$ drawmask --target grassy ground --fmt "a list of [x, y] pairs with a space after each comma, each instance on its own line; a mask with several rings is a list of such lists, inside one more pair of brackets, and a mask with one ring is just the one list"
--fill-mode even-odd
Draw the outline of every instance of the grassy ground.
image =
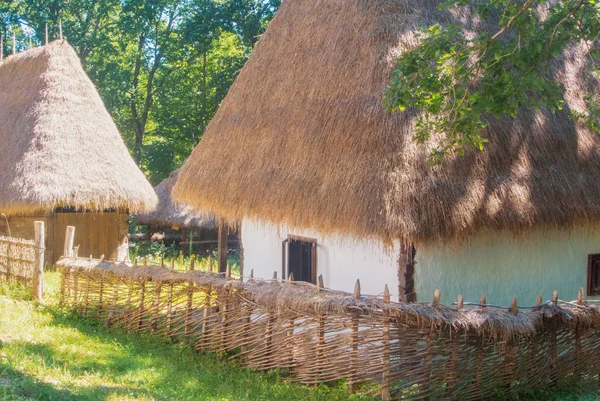
[[55, 289], [58, 285], [58, 275], [51, 273], [46, 275], [48, 306], [38, 306], [27, 300], [30, 296], [26, 289], [0, 284], [0, 400], [216, 400], [346, 400], [343, 384], [337, 388], [323, 386], [312, 390], [302, 386], [285, 383], [274, 373], [260, 374], [231, 363], [225, 363], [210, 355], [201, 355], [185, 347], [166, 343], [150, 337], [124, 333], [118, 330], [109, 330], [93, 321], [84, 319], [58, 307]]
[[[213, 355], [201, 355], [183, 346], [168, 344], [154, 338], [105, 328], [92, 320], [84, 319], [59, 307], [56, 290], [59, 286], [57, 273], [48, 273], [47, 278], [47, 306], [37, 305], [30, 301], [30, 292], [22, 287], [8, 286], [0, 281], [0, 400], [209, 400], [213, 401], [236, 400], [287, 400], [369, 400], [355, 396], [347, 398], [345, 385], [341, 383], [338, 387], [322, 386], [312, 389], [283, 382], [276, 372], [259, 374], [232, 363], [221, 362]], [[527, 393], [520, 400], [600, 400], [600, 392], [588, 388], [564, 386], [558, 390]], [[498, 399], [506, 399], [499, 394]]]

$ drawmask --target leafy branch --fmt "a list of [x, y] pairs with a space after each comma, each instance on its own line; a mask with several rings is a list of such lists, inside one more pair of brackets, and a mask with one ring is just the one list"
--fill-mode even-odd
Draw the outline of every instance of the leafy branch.
[[[386, 88], [384, 102], [389, 112], [411, 109], [417, 111], [413, 140], [418, 144], [435, 143], [428, 159], [430, 164], [439, 164], [447, 154], [463, 155], [468, 148], [483, 150], [488, 140], [484, 134], [490, 118], [516, 117], [522, 108], [538, 109], [544, 108], [554, 112], [562, 109], [564, 102], [562, 95], [564, 88], [550, 77], [552, 61], [561, 56], [567, 47], [580, 43], [587, 45], [587, 56], [593, 72], [598, 74], [594, 56], [597, 52], [596, 42], [600, 33], [600, 8], [595, 0], [564, 0], [560, 1], [540, 0], [490, 0], [473, 2], [468, 0], [448, 0], [440, 6], [445, 9], [468, 8], [472, 18], [487, 22], [496, 21], [497, 28], [484, 31], [472, 38], [467, 38], [462, 27], [457, 24], [433, 25], [417, 31], [421, 45], [402, 54], [397, 60], [391, 84]], [[586, 96], [588, 110], [577, 117], [585, 119], [588, 126], [600, 132], [600, 98], [591, 93]]]

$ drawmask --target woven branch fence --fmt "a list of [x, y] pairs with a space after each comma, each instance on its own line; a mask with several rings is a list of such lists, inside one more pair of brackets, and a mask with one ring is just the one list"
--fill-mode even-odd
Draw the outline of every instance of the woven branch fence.
[[307, 384], [347, 380], [351, 392], [379, 395], [384, 399], [456, 399], [473, 400], [495, 396], [499, 389], [507, 393], [553, 386], [562, 378], [593, 379], [600, 369], [600, 308], [589, 304], [580, 297], [574, 302], [551, 301], [519, 310], [515, 302], [511, 307], [470, 306], [460, 300], [456, 308], [439, 305], [439, 292], [431, 303], [402, 304], [390, 302], [386, 292], [383, 298], [370, 297], [327, 290], [306, 283], [250, 280], [245, 283], [216, 273], [194, 271], [178, 272], [159, 266], [132, 266], [102, 260], [63, 258], [57, 264], [62, 270], [62, 301], [84, 315], [103, 320], [107, 326], [119, 327], [129, 331], [149, 333], [175, 341], [188, 343], [198, 351], [224, 353], [253, 369], [264, 370], [279, 368], [288, 372], [289, 380]]
[[34, 241], [30, 241], [24, 239], [0, 236], [0, 276], [8, 281], [16, 281], [26, 285], [31, 285], [33, 280], [35, 256], [36, 249]]

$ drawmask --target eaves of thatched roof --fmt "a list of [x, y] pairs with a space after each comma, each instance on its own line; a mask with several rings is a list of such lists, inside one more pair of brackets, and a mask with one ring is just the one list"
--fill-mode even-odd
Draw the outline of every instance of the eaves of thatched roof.
[[9, 214], [25, 214], [41, 211], [50, 211], [57, 207], [69, 207], [89, 210], [124, 209], [139, 211], [150, 209], [156, 204], [157, 198], [151, 186], [133, 161], [117, 129], [94, 86], [84, 71], [74, 50], [66, 41], [58, 40], [45, 46], [31, 49], [5, 59], [0, 66], [0, 211]]
[[175, 204], [171, 197], [171, 192], [178, 178], [180, 170], [178, 169], [170, 174], [168, 178], [155, 187], [155, 191], [158, 198], [158, 204], [152, 211], [145, 213], [140, 213], [136, 215], [136, 222], [139, 224], [147, 224], [159, 226], [170, 226], [175, 225], [190, 228], [212, 228], [216, 227], [216, 217], [212, 214], [203, 212], [183, 204]]
[[484, 152], [472, 151], [463, 157], [448, 157], [441, 167], [429, 167], [425, 162], [429, 150], [412, 143], [414, 112], [386, 113], [382, 104], [384, 89], [390, 83], [395, 59], [401, 52], [416, 45], [415, 29], [436, 23], [455, 23], [472, 32], [498, 29], [496, 25], [472, 19], [468, 7], [458, 11], [438, 10], [439, 0], [285, 0], [268, 29], [261, 38], [182, 172], [173, 195], [193, 206], [201, 206], [229, 219], [258, 218], [295, 227], [316, 229], [323, 233], [340, 232], [360, 237], [401, 238], [428, 240], [462, 238], [483, 228], [521, 230], [536, 226], [562, 227], [600, 220], [600, 137], [569, 117], [568, 109], [584, 110], [583, 94], [599, 86], [587, 71], [582, 50], [575, 45], [554, 65], [553, 78], [565, 85], [566, 110], [557, 114], [525, 109], [517, 120], [491, 121], [486, 133], [489, 143]]

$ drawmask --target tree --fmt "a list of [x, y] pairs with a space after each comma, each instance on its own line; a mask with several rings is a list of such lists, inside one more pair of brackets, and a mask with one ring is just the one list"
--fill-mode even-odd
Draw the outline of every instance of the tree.
[[[497, 19], [497, 28], [490, 32], [482, 32], [472, 38], [467, 38], [459, 25], [433, 25], [419, 32], [421, 43], [415, 49], [405, 52], [398, 58], [391, 85], [386, 89], [384, 101], [390, 112], [412, 108], [420, 113], [415, 122], [414, 141], [422, 145], [436, 134], [441, 138], [428, 158], [431, 164], [439, 164], [447, 153], [454, 153], [461, 155], [469, 148], [483, 149], [487, 140], [484, 135], [488, 115], [497, 118], [517, 116], [522, 108], [545, 108], [555, 112], [562, 109], [564, 101], [560, 84], [549, 78], [552, 61], [563, 54], [566, 48], [575, 44], [584, 46], [590, 67], [597, 76], [600, 72], [597, 60], [599, 54], [598, 41], [600, 34], [600, 3], [595, 0], [490, 0], [475, 1], [460, 0], [446, 0], [441, 7], [446, 8], [470, 7], [474, 18]], [[586, 95], [588, 111], [573, 116], [584, 120], [590, 128], [600, 133], [600, 99], [595, 92]]]

